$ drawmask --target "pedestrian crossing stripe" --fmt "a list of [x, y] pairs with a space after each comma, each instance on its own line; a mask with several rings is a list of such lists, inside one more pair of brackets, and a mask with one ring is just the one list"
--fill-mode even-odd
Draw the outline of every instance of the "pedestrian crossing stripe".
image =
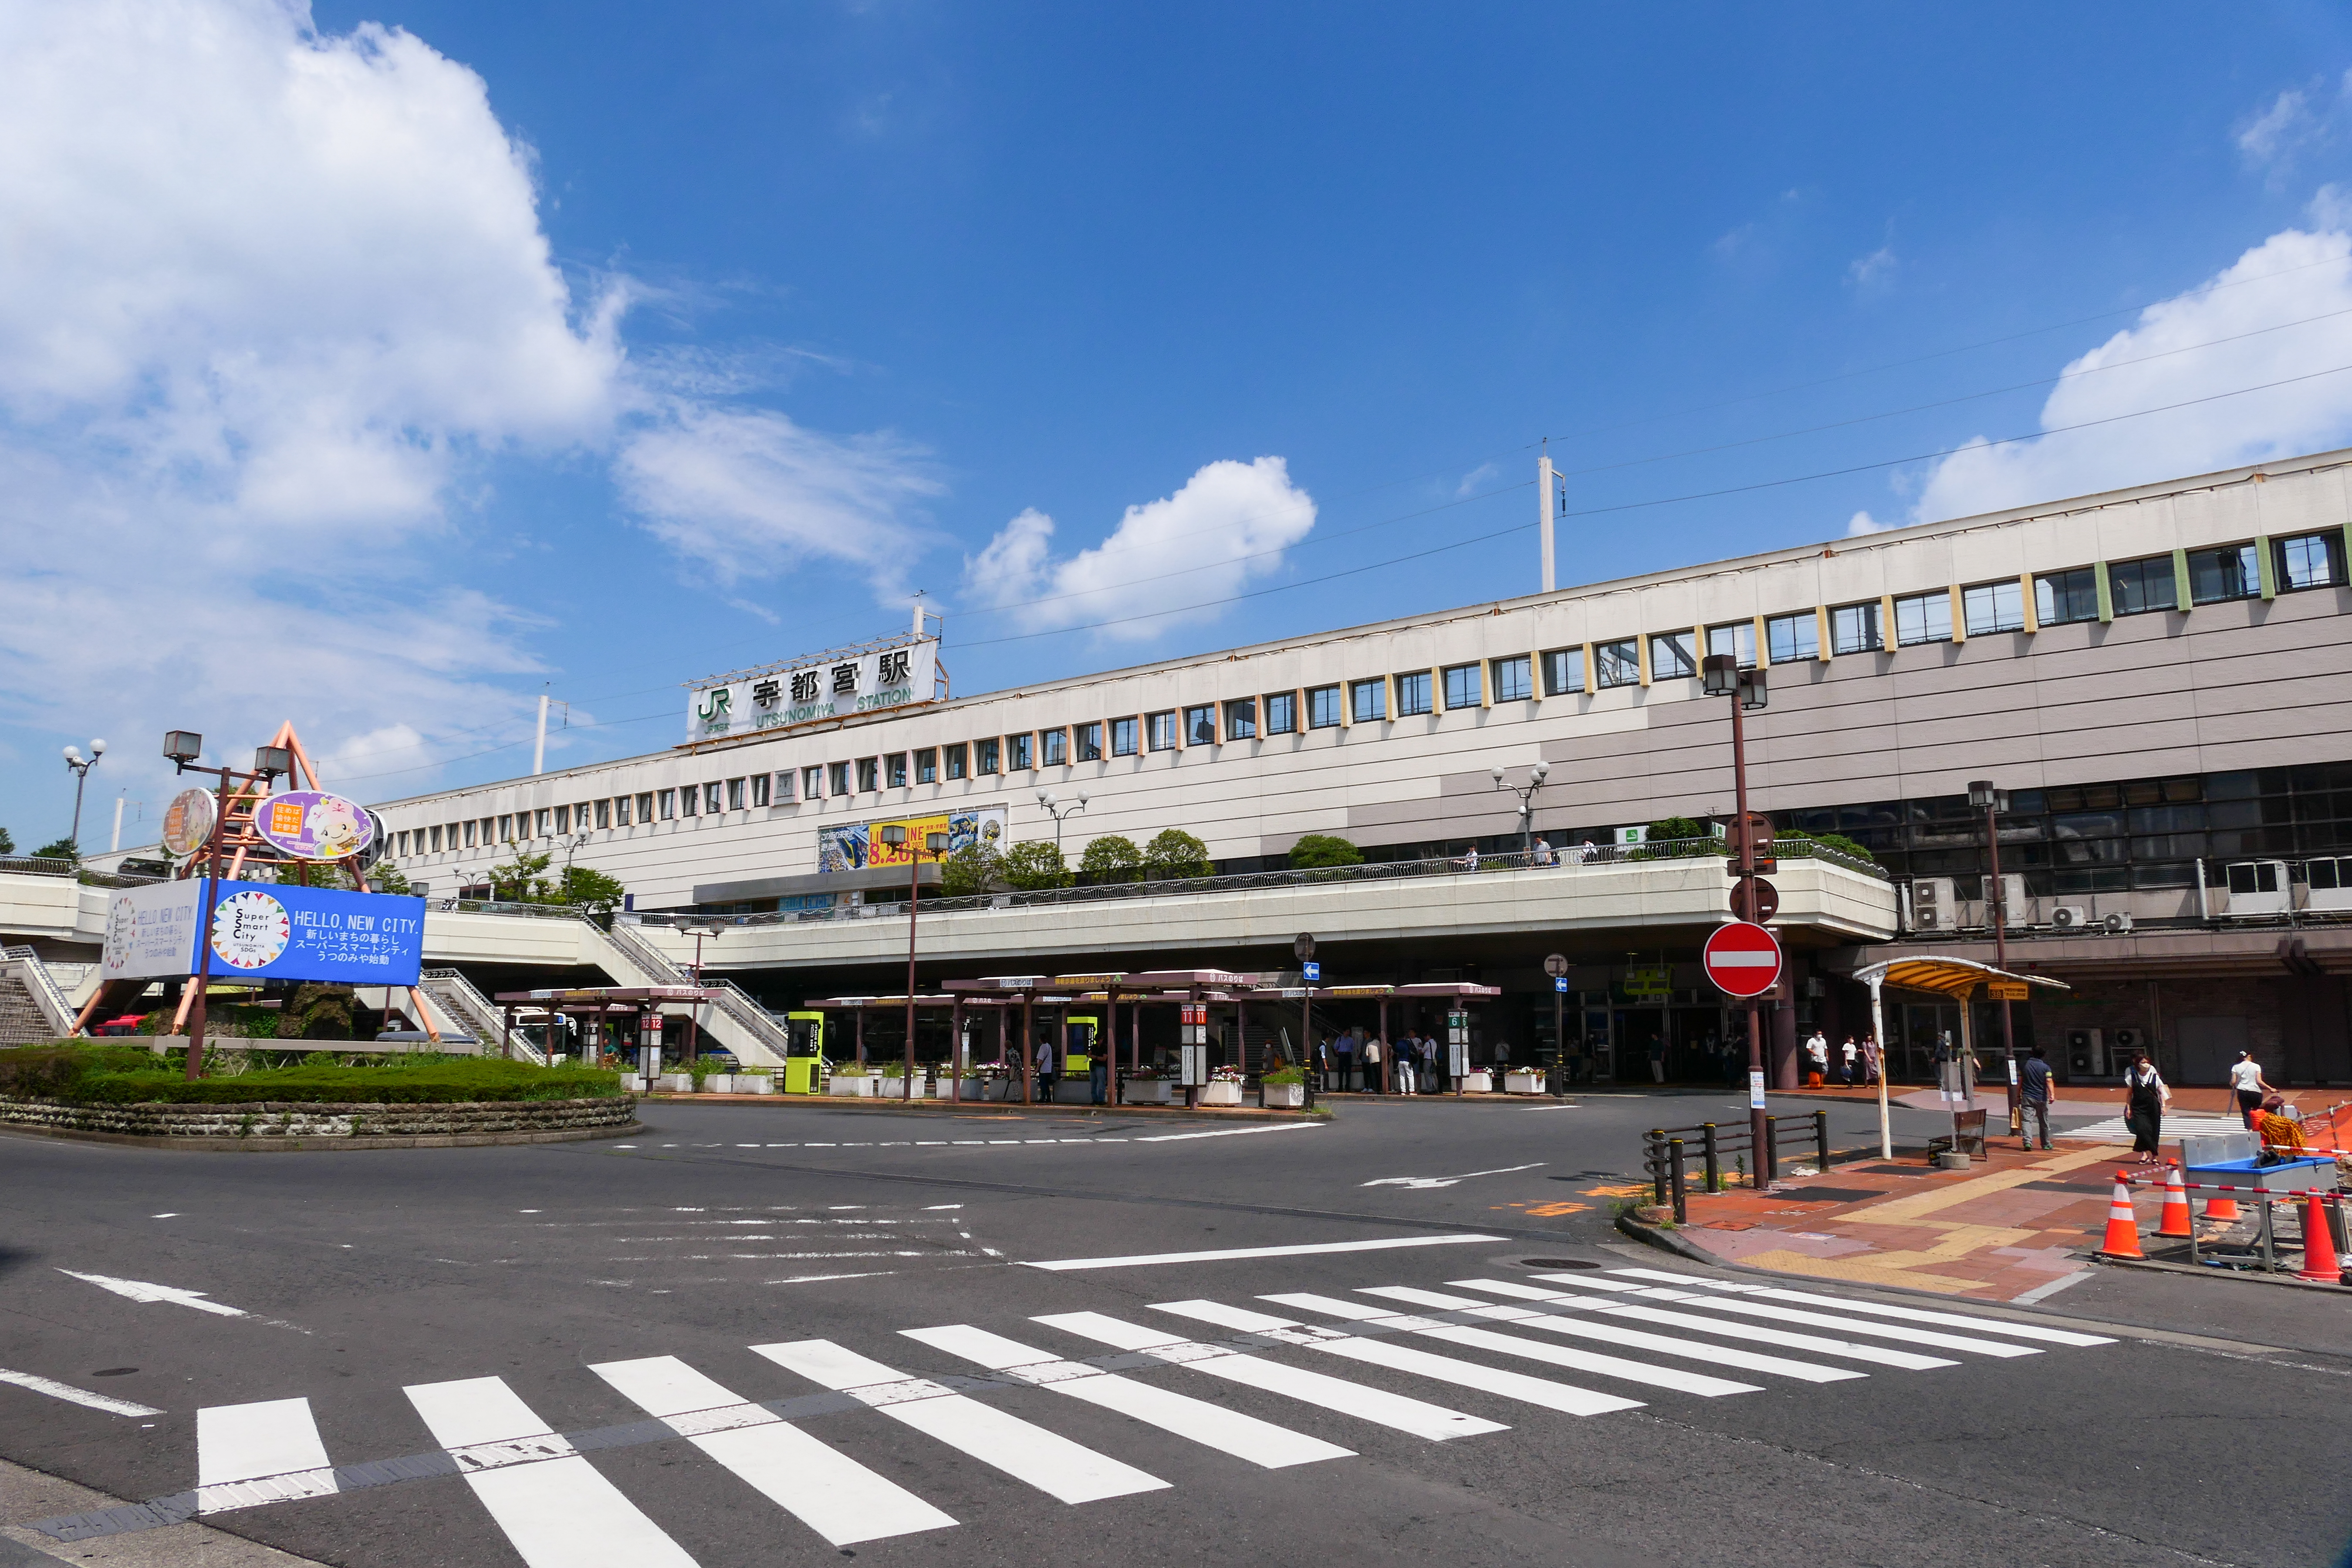
[[[1505, 1423], [1285, 1359], [1294, 1350], [1535, 1408], [1591, 1417], [1640, 1407], [1644, 1401], [1584, 1381], [1636, 1388], [1646, 1396], [1736, 1397], [1781, 1380], [1819, 1385], [2116, 1342], [2089, 1332], [1631, 1267], [1514, 1280], [1464, 1279], [1441, 1291], [1401, 1285], [1361, 1286], [1346, 1297], [1287, 1291], [1259, 1299], [1323, 1322], [1204, 1299], [1161, 1303], [1147, 1310], [1240, 1336], [1212, 1342], [1098, 1311], [1040, 1314], [1034, 1324], [1109, 1350], [1083, 1359], [968, 1323], [905, 1329], [899, 1337], [981, 1369], [982, 1376], [911, 1373], [826, 1339], [748, 1347], [825, 1394], [753, 1401], [673, 1355], [596, 1363], [587, 1370], [653, 1420], [572, 1438], [553, 1430], [499, 1376], [415, 1385], [404, 1390], [438, 1453], [333, 1468], [306, 1398], [205, 1407], [197, 1413], [197, 1486], [190, 1493], [30, 1526], [57, 1541], [73, 1541], [174, 1523], [197, 1512], [257, 1507], [455, 1472], [529, 1568], [694, 1568], [693, 1559], [580, 1449], [681, 1438], [834, 1547], [959, 1527], [949, 1512], [834, 1447], [803, 1423], [845, 1410], [872, 1412], [1071, 1506], [1171, 1489], [1167, 1480], [976, 1396], [1013, 1388], [1037, 1389], [1124, 1415], [1146, 1431], [1270, 1470], [1355, 1458], [1340, 1442], [1134, 1375], [1139, 1362], [1240, 1384], [1313, 1413], [1437, 1442], [1507, 1431]], [[1578, 1383], [1422, 1347], [1423, 1342], [1579, 1375]]]

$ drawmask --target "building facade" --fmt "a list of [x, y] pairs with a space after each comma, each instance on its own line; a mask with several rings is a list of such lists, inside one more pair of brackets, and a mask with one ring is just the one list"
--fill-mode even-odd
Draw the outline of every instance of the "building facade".
[[[1788, 828], [1843, 834], [1871, 849], [1901, 889], [1906, 938], [1971, 952], [1987, 921], [1984, 829], [1965, 792], [1979, 778], [2011, 792], [2000, 843], [2011, 886], [2011, 958], [2076, 984], [2061, 1003], [2035, 1005], [2030, 1026], [2076, 1077], [2110, 1077], [2140, 1045], [2189, 1080], [2210, 1079], [2242, 1040], [2298, 1081], [2352, 1081], [2343, 979], [2352, 962], [2329, 918], [2336, 889], [2352, 886], [2352, 605], [2347, 568], [2352, 452], [2337, 451], [2095, 495], [865, 715], [383, 804], [397, 865], [435, 896], [487, 892], [488, 868], [521, 847], [552, 850], [621, 879], [638, 911], [790, 910], [904, 881], [881, 847], [881, 826], [941, 823], [1007, 844], [1057, 836], [1039, 793], [1086, 805], [1060, 831], [1071, 862], [1095, 836], [1192, 832], [1223, 871], [1276, 867], [1303, 834], [1339, 834], [1381, 858], [1518, 847], [1523, 829], [1512, 785], [1546, 763], [1529, 827], [1554, 847], [1607, 841], [1664, 816], [1722, 819], [1732, 811], [1729, 731], [1723, 701], [1702, 694], [1699, 658], [1721, 651], [1767, 670], [1770, 706], [1747, 718], [1751, 804]], [[1835, 978], [1867, 955], [1825, 956], [1808, 1021], [1853, 1029], [1854, 998]], [[1932, 1010], [1892, 1025], [1896, 1040], [1948, 1024]]]

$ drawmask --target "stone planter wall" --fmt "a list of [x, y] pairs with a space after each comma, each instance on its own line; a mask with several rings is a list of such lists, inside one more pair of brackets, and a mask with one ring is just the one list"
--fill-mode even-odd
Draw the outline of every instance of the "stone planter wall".
[[119, 1105], [0, 1098], [0, 1124], [61, 1135], [172, 1146], [257, 1149], [466, 1146], [473, 1144], [571, 1140], [623, 1134], [636, 1129], [635, 1098], [623, 1095], [573, 1100], [426, 1104], [259, 1102], [223, 1104], [149, 1103]]

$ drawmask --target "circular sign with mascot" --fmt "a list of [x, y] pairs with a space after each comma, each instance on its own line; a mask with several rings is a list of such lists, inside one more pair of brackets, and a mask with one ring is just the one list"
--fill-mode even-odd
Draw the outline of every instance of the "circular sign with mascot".
[[282, 954], [290, 937], [290, 922], [283, 904], [267, 892], [248, 889], [223, 900], [215, 909], [211, 936], [214, 955], [235, 969], [250, 971], [265, 967]]
[[163, 816], [160, 841], [175, 857], [186, 858], [204, 849], [209, 842], [216, 816], [216, 804], [212, 794], [202, 789], [190, 789], [180, 792], [171, 802]]
[[375, 826], [368, 810], [343, 797], [319, 790], [289, 791], [266, 798], [256, 805], [253, 820], [255, 831], [275, 847], [291, 858], [306, 860], [334, 860], [355, 855], [373, 840]]

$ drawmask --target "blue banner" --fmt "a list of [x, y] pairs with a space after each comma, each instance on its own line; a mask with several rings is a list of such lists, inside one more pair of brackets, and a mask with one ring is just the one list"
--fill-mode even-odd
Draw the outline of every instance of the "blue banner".
[[420, 976], [425, 903], [417, 898], [280, 884], [224, 881], [217, 883], [209, 933], [212, 948], [211, 972], [215, 978], [312, 980], [371, 985], [415, 985]]

